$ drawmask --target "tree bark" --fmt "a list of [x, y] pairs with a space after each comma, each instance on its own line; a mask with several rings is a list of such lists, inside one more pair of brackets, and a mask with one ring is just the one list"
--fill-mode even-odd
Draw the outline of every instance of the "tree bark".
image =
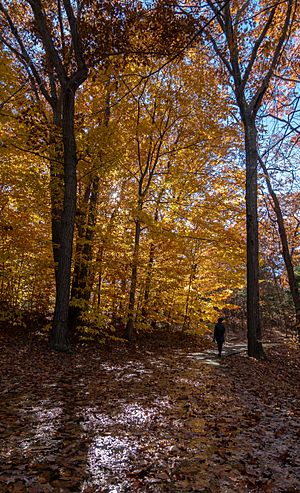
[[[259, 55], [259, 50], [270, 34], [279, 6], [275, 3], [271, 8], [258, 36], [253, 36], [252, 42], [248, 38], [247, 45], [250, 54], [245, 62], [240, 56], [241, 45], [240, 41], [244, 35], [244, 30], [239, 30], [240, 16], [245, 14], [249, 6], [246, 2], [237, 14], [229, 0], [222, 6], [212, 0], [207, 0], [209, 7], [218, 21], [219, 26], [225, 37], [224, 43], [221, 47], [218, 40], [208, 32], [209, 38], [217, 55], [225, 66], [234, 83], [235, 96], [244, 126], [244, 131], [246, 158], [246, 203], [247, 225], [247, 311], [248, 333], [248, 355], [259, 359], [264, 356], [262, 345], [260, 341], [261, 333], [259, 310], [258, 257], [258, 230], [257, 207], [257, 171], [258, 157], [256, 137], [257, 133], [256, 124], [256, 116], [269, 85], [271, 78], [283, 52], [285, 42], [289, 35], [290, 26], [293, 21], [293, 9], [296, 3], [291, 0], [287, 0], [285, 14], [282, 18], [282, 23], [278, 29], [279, 34], [273, 48], [268, 55], [268, 60], [265, 70], [261, 71], [259, 79], [255, 69], [255, 63]], [[258, 83], [255, 91], [251, 91], [251, 80], [254, 76]], [[233, 20], [232, 13], [235, 17]]]
[[[97, 206], [99, 193], [100, 179], [99, 174], [95, 174], [92, 178], [90, 183], [87, 188], [83, 203], [83, 210], [80, 212], [82, 217], [79, 219], [77, 245], [76, 244], [75, 264], [72, 283], [71, 298], [69, 313], [69, 330], [73, 332], [78, 324], [82, 315], [85, 310], [90, 299], [92, 289], [91, 268], [93, 257], [93, 251], [92, 244], [95, 230], [97, 215]], [[104, 108], [103, 125], [107, 128], [109, 124], [110, 114], [110, 77], [106, 84], [106, 91]]]
[[131, 277], [130, 294], [129, 298], [128, 313], [127, 322], [125, 332], [125, 336], [127, 340], [131, 342], [134, 340], [136, 333], [134, 319], [135, 299], [136, 295], [137, 275], [139, 248], [141, 228], [141, 222], [139, 216], [142, 208], [139, 204], [138, 212], [138, 216], [135, 221], [135, 235], [133, 256]]
[[99, 266], [98, 282], [97, 289], [97, 305], [98, 309], [100, 308], [101, 300], [102, 279], [103, 271], [103, 267], [104, 247], [105, 244], [103, 240], [103, 242], [99, 250], [97, 261], [97, 263]]
[[64, 189], [63, 208], [61, 217], [60, 242], [57, 274], [56, 293], [56, 299], [52, 331], [50, 335], [50, 344], [51, 348], [61, 351], [68, 351], [70, 347], [67, 324], [68, 320], [69, 298], [70, 291], [71, 271], [72, 252], [76, 207], [76, 190], [77, 186], [76, 173], [77, 158], [76, 155], [76, 145], [74, 123], [74, 117], [75, 95], [72, 87], [68, 86], [63, 90], [62, 128], [64, 151]]
[[148, 303], [150, 295], [151, 280], [152, 276], [152, 272], [154, 260], [155, 246], [153, 241], [151, 241], [149, 252], [149, 257], [147, 269], [146, 279], [145, 284], [144, 297], [142, 311], [142, 318], [145, 322], [148, 314]]
[[191, 267], [191, 271], [189, 277], [188, 291], [185, 306], [185, 312], [182, 330], [189, 329], [190, 323], [189, 311], [190, 309], [190, 301], [192, 286], [193, 281], [195, 277], [196, 268], [196, 264], [194, 263], [195, 255], [193, 255], [193, 262]]
[[70, 333], [73, 333], [79, 321], [82, 314], [86, 309], [85, 305], [90, 299], [91, 291], [92, 287], [90, 277], [90, 271], [93, 254], [92, 245], [96, 222], [96, 213], [99, 191], [99, 177], [95, 176], [92, 181], [88, 195], [84, 205], [88, 212], [83, 211], [83, 217], [79, 219], [78, 236], [76, 248], [75, 264], [74, 269], [71, 296], [71, 300], [69, 310], [69, 319], [68, 324]]
[[257, 139], [257, 131], [255, 121], [246, 111], [244, 117], [244, 122], [246, 161], [246, 217], [247, 239], [247, 320], [248, 352], [249, 356], [259, 359], [264, 356], [261, 340], [260, 312], [259, 301], [259, 258], [258, 235], [257, 195], [257, 166], [258, 162]]
[[283, 216], [280, 205], [279, 201], [275, 192], [273, 189], [268, 171], [261, 158], [258, 159], [263, 170], [267, 185], [268, 190], [272, 200], [273, 209], [276, 215], [277, 225], [282, 247], [282, 254], [286, 268], [291, 293], [294, 305], [296, 318], [296, 322], [298, 329], [298, 336], [300, 341], [300, 298], [299, 291], [290, 253], [286, 231]]
[[57, 107], [53, 109], [53, 122], [55, 130], [53, 135], [50, 136], [50, 146], [54, 148], [51, 149], [50, 174], [50, 186], [51, 208], [51, 221], [52, 243], [52, 248], [54, 263], [55, 277], [57, 283], [57, 275], [59, 260], [59, 254], [61, 239], [60, 240], [61, 226], [61, 218], [63, 207], [63, 160], [64, 162], [63, 146], [62, 142], [57, 141], [58, 137], [57, 133], [62, 135], [61, 116], [61, 112]]

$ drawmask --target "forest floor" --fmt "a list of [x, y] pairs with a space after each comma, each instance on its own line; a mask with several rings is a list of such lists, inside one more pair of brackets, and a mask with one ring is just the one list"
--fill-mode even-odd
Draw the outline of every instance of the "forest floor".
[[[266, 348], [268, 361], [258, 361], [247, 357], [244, 351], [218, 360], [211, 340], [173, 335], [167, 339], [161, 335], [157, 343], [151, 337], [128, 349], [125, 343], [108, 350], [82, 346], [69, 355], [50, 352], [45, 341], [15, 333], [11, 335], [0, 331], [1, 354], [0, 359], [1, 384], [0, 437], [0, 493], [23, 493], [77, 492], [84, 493], [194, 492], [209, 493], [300, 493], [300, 457], [299, 450], [300, 428], [299, 390], [300, 374], [299, 347], [289, 339], [279, 338], [276, 346]], [[231, 341], [231, 349], [243, 350], [235, 341]]]

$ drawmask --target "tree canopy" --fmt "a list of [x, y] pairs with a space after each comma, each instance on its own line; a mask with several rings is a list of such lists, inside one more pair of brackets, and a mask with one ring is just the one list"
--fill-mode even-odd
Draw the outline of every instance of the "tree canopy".
[[269, 324], [299, 323], [299, 205], [299, 133], [297, 119], [299, 99], [298, 2], [210, 1], [193, 3], [157, 1], [152, 3], [87, 0], [23, 1], [0, 1], [1, 82], [0, 87], [0, 211], [1, 318], [19, 324], [24, 314], [53, 317], [51, 345], [58, 350], [69, 350], [71, 337], [104, 339], [119, 336], [133, 341], [139, 332], [177, 326], [186, 331], [204, 332], [221, 313], [234, 319], [247, 311], [249, 355], [262, 357], [261, 333]]

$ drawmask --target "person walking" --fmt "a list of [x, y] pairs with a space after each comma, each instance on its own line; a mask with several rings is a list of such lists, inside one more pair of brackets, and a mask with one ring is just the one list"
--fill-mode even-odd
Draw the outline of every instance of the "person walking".
[[214, 334], [213, 341], [216, 342], [217, 342], [218, 350], [218, 357], [221, 357], [223, 345], [225, 340], [225, 327], [223, 323], [222, 323], [224, 320], [224, 318], [220, 317], [219, 319], [218, 317], [218, 322], [215, 326], [214, 330]]

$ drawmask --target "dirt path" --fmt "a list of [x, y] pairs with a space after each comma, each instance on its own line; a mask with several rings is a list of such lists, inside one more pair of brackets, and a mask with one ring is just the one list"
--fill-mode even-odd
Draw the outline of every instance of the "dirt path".
[[44, 344], [33, 345], [15, 341], [3, 347], [0, 362], [1, 379], [0, 456], [0, 491], [4, 493], [41, 493], [75, 492], [90, 493], [161, 492], [244, 493], [248, 492], [295, 493], [300, 491], [299, 430], [299, 413], [296, 384], [290, 379], [299, 377], [299, 362], [296, 350], [283, 348], [280, 353], [272, 352], [269, 362], [257, 362], [240, 355], [224, 358], [217, 366], [195, 358], [194, 354], [203, 352], [200, 348], [193, 346], [128, 350], [121, 347], [110, 354], [87, 348], [68, 356], [49, 352]]
[[[220, 358], [218, 357], [216, 345], [214, 348], [207, 348], [203, 351], [199, 352], [193, 352], [187, 356], [197, 360], [202, 361], [203, 363], [215, 366], [220, 366], [225, 358], [229, 356], [233, 356], [238, 354], [242, 354], [246, 355], [248, 350], [247, 342], [233, 339], [226, 342], [223, 347], [222, 352], [222, 357]], [[275, 342], [270, 342], [268, 341], [263, 343], [264, 349], [267, 349], [281, 345], [281, 341]]]

